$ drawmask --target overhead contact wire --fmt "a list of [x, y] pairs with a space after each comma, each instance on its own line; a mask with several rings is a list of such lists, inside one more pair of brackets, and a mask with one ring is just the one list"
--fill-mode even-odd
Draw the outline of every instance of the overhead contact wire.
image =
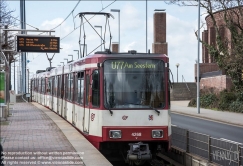
[[[72, 33], [78, 28], [82, 26], [81, 24], [79, 27], [77, 27], [72, 31], [62, 38], [59, 40], [63, 40], [64, 39]], [[98, 12], [100, 12], [107, 8], [115, 2], [118, 0], [115, 0], [112, 2], [104, 8], [103, 9]], [[89, 19], [87, 20], [89, 21], [96, 15], [93, 16]], [[84, 24], [88, 22], [84, 22], [83, 24]]]

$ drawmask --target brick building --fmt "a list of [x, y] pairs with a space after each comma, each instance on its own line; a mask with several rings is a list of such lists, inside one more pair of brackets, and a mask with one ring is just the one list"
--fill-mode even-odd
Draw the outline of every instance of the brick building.
[[[230, 77], [225, 74], [225, 71], [220, 70], [214, 59], [209, 53], [207, 49], [203, 44], [202, 46], [202, 63], [200, 63], [200, 85], [200, 89], [213, 87], [220, 91], [224, 89], [228, 89], [229, 90], [233, 85], [231, 80]], [[219, 34], [223, 40], [228, 40], [229, 42], [230, 44], [231, 39], [231, 34], [229, 30], [226, 26], [224, 19], [225, 14], [225, 10], [221, 10], [214, 13], [213, 13], [216, 23], [217, 27], [219, 27]], [[210, 45], [216, 46], [216, 30], [213, 24], [213, 20], [209, 14], [205, 19], [206, 20], [207, 30], [202, 31], [202, 41]], [[227, 10], [227, 14], [231, 15], [229, 16], [235, 19], [232, 20], [234, 21], [238, 21], [232, 11], [237, 12], [238, 8], [232, 8]], [[197, 76], [197, 69], [195, 64], [195, 79]], [[228, 49], [231, 49], [231, 45], [229, 44], [228, 43]], [[243, 10], [243, 7], [239, 8]]]

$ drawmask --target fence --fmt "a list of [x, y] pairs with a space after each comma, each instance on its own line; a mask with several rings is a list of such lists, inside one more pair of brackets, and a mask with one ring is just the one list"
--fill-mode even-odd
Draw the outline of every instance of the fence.
[[222, 139], [217, 139], [204, 134], [199, 133], [190, 131], [185, 129], [174, 126], [172, 126], [172, 146], [180, 149], [188, 153], [194, 154], [204, 158], [210, 162], [216, 163], [224, 166], [243, 166], [243, 148], [242, 144]]

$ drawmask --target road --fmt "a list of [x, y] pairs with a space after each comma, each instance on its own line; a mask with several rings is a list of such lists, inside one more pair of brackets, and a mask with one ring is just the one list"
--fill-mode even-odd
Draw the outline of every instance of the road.
[[177, 126], [183, 128], [193, 131], [198, 132], [203, 134], [207, 134], [215, 138], [222, 138], [230, 140], [241, 143], [243, 144], [243, 127], [240, 127], [229, 125], [222, 123], [206, 120], [201, 119], [187, 116], [176, 114], [172, 113], [171, 116], [172, 120], [172, 124]]

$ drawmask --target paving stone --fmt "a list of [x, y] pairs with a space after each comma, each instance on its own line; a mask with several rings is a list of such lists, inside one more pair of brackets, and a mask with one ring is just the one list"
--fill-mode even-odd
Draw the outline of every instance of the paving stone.
[[[53, 166], [68, 165], [83, 166], [82, 161], [79, 156], [80, 155], [75, 154], [76, 151], [59, 128], [46, 114], [36, 107], [30, 103], [25, 103], [16, 103], [12, 111], [12, 115], [8, 119], [10, 123], [9, 125], [1, 125], [0, 128], [1, 133], [0, 134], [1, 138], [4, 138], [3, 144], [3, 148], [5, 156], [5, 165], [16, 165], [20, 166], [29, 165], [46, 165]], [[64, 152], [73, 152], [73, 154], [63, 155]]]

